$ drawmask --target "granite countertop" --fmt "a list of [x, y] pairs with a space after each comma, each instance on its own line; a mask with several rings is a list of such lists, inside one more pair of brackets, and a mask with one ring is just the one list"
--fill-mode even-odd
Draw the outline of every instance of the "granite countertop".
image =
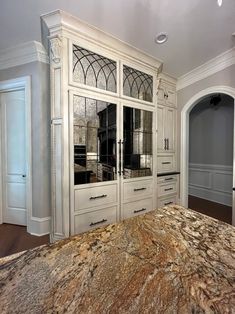
[[0, 313], [117, 313], [171, 313], [235, 313], [235, 228], [229, 225], [176, 205], [171, 205], [134, 218], [61, 241], [34, 249], [0, 260]]

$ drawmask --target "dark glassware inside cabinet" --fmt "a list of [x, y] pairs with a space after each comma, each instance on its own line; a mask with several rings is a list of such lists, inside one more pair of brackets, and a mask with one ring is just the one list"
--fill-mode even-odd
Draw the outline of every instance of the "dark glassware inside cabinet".
[[73, 101], [74, 121], [73, 131], [74, 137], [74, 185], [116, 180], [116, 165], [116, 104], [106, 102], [81, 96], [74, 95]]
[[152, 112], [140, 109], [133, 108], [124, 106], [123, 111], [123, 135], [124, 139], [123, 146], [123, 173], [124, 179], [139, 177], [150, 176], [152, 175]]

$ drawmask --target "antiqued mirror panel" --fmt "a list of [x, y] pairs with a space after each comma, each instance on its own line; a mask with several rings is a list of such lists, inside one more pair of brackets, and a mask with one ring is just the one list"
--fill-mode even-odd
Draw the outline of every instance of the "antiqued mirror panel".
[[108, 58], [102, 56], [89, 50], [83, 48], [73, 44], [73, 81], [79, 83], [90, 86], [100, 89], [116, 93], [117, 91], [117, 66], [116, 62]]
[[153, 78], [152, 76], [140, 71], [125, 65], [123, 65], [123, 94], [130, 97], [150, 102], [154, 101], [153, 100]]
[[73, 107], [74, 117], [73, 116], [74, 127], [74, 185], [107, 181], [116, 180], [116, 104], [106, 102], [94, 99], [74, 95], [73, 100]]
[[144, 110], [127, 107], [123, 107], [123, 131], [124, 135], [123, 150], [123, 173], [124, 179], [137, 177], [152, 176], [152, 137], [153, 139], [152, 130], [152, 125], [153, 121], [152, 112]]

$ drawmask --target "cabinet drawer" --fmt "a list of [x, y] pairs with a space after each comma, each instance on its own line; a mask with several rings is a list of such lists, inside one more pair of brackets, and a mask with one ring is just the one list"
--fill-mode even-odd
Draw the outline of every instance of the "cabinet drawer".
[[158, 199], [158, 208], [169, 205], [174, 204], [178, 203], [177, 202], [177, 196], [175, 195], [165, 198], [161, 199]]
[[158, 173], [170, 172], [175, 170], [175, 156], [173, 155], [166, 155], [164, 156], [158, 156], [157, 161], [157, 169]]
[[112, 185], [93, 187], [79, 190], [75, 190], [75, 211], [81, 210], [83, 209], [90, 208], [117, 202], [117, 186], [116, 184], [112, 184]]
[[75, 234], [81, 233], [87, 231], [100, 227], [113, 223], [117, 221], [117, 208], [118, 207], [115, 206], [104, 209], [90, 212], [83, 214], [76, 215], [74, 218], [74, 225], [75, 223], [74, 230]]
[[151, 195], [153, 192], [153, 180], [142, 180], [140, 181], [124, 183], [123, 188], [124, 197], [124, 201], [130, 199], [142, 198], [146, 196]]
[[172, 182], [170, 183], [162, 184], [158, 185], [158, 197], [164, 196], [170, 194], [177, 193], [177, 184], [176, 182]]
[[177, 175], [163, 175], [165, 176], [158, 177], [157, 180], [158, 184], [165, 183], [176, 182], [177, 180]]
[[144, 199], [136, 202], [132, 202], [124, 204], [123, 211], [123, 219], [146, 213], [149, 211], [153, 210], [153, 199], [151, 198], [147, 199]]

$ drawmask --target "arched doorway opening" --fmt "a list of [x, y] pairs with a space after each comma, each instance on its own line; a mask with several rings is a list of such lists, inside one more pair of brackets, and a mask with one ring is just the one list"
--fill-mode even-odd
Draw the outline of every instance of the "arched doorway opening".
[[[189, 170], [188, 172], [189, 166], [189, 114], [193, 107], [200, 101], [211, 95], [218, 93], [225, 94], [232, 97], [235, 102], [235, 89], [230, 87], [224, 86], [217, 86], [208, 88], [198, 93], [191, 98], [185, 105], [181, 113], [181, 169], [180, 196], [182, 206], [188, 207], [188, 182]], [[233, 207], [232, 222], [235, 226], [235, 195], [234, 197], [235, 192], [233, 190]], [[235, 168], [235, 159], [233, 157], [233, 171]], [[233, 174], [233, 187], [235, 187], [235, 177]], [[233, 147], [233, 156], [235, 157], [235, 150], [234, 151], [235, 144]], [[233, 173], [234, 175], [234, 170]]]

